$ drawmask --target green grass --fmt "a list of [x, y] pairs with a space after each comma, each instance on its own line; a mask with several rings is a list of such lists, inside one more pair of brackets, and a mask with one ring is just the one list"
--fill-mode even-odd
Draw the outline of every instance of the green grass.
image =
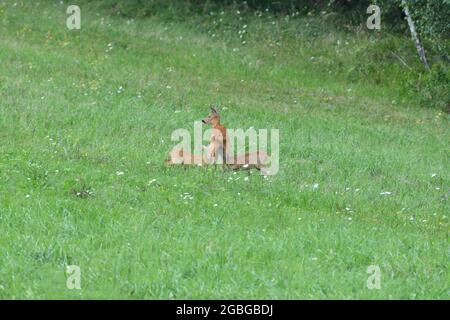
[[[107, 9], [84, 3], [80, 32], [66, 29], [66, 4], [34, 1], [2, 1], [0, 11], [0, 299], [82, 298], [169, 299], [195, 298], [344, 299], [358, 298], [449, 299], [449, 159], [450, 135], [448, 115], [419, 104], [414, 93], [402, 84], [409, 71], [388, 54], [381, 62], [378, 81], [351, 76], [364, 62], [358, 54], [378, 43], [394, 43], [414, 57], [414, 47], [410, 40], [382, 33], [375, 36], [362, 31], [339, 31], [310, 34], [304, 28], [294, 37], [275, 30], [286, 22], [281, 19], [246, 17], [248, 32], [245, 45], [233, 30], [215, 34], [197, 23], [197, 16], [177, 23], [155, 15], [141, 20], [108, 15]], [[230, 128], [276, 128], [280, 130], [280, 173], [266, 180], [256, 172], [233, 172], [209, 168], [164, 167], [164, 158], [175, 143], [170, 141], [171, 131], [180, 128], [193, 129], [193, 122], [206, 115], [211, 104], [221, 105], [223, 123]], [[66, 289], [65, 266], [78, 265], [81, 269], [81, 290]], [[379, 265], [382, 275], [380, 291], [366, 288], [368, 265]], [[309, 24], [310, 20], [301, 18], [290, 27]], [[412, 67], [421, 66], [411, 58]], [[194, 198], [182, 199], [185, 192]]]

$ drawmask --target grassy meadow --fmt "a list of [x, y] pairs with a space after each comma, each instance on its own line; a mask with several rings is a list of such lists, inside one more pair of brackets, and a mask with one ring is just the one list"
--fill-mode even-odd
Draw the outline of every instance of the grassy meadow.
[[[420, 66], [411, 38], [361, 28], [338, 28], [324, 16], [276, 17], [266, 12], [256, 15], [229, 9], [212, 13], [207, 17], [193, 15], [175, 19], [165, 12], [141, 18], [121, 15], [99, 2], [80, 1], [81, 30], [69, 30], [66, 26], [67, 1], [8, 1], [0, 1], [0, 299], [433, 299], [450, 298], [449, 252], [450, 132], [448, 114], [425, 103], [414, 90], [405, 85]], [[193, 123], [207, 115], [210, 105], [219, 105], [223, 123], [229, 128], [280, 129], [279, 174], [265, 178], [256, 171], [225, 171], [212, 167], [166, 167], [164, 161], [175, 142], [171, 141], [171, 132], [181, 127], [193, 132]], [[68, 265], [79, 265], [81, 272], [81, 290], [69, 290], [66, 285]], [[367, 289], [368, 266], [380, 266], [381, 289]]]

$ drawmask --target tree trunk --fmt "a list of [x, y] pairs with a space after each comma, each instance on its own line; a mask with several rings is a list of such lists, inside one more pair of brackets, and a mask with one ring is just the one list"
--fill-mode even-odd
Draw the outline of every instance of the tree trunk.
[[425, 51], [420, 41], [416, 31], [414, 23], [410, 14], [409, 8], [405, 0], [402, 0], [402, 4], [403, 8], [409, 27], [412, 37], [415, 43], [416, 48], [418, 52], [419, 56], [420, 59], [425, 66], [428, 71], [430, 71], [430, 68], [425, 55]]

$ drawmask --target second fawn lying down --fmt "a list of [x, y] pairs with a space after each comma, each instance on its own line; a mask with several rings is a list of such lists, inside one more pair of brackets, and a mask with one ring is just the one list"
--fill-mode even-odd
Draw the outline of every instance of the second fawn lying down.
[[212, 164], [202, 155], [204, 154], [193, 154], [185, 152], [182, 150], [172, 150], [169, 155], [169, 156], [166, 161], [166, 164], [169, 165], [181, 164], [184, 165], [197, 165], [202, 166], [200, 165]]
[[244, 154], [238, 154], [232, 157], [228, 155], [226, 165], [230, 167], [231, 169], [235, 170], [246, 169], [250, 169], [255, 168], [262, 171], [263, 175], [267, 173], [267, 167], [270, 161], [270, 159], [266, 152], [262, 151], [258, 151], [254, 152], [247, 152]]

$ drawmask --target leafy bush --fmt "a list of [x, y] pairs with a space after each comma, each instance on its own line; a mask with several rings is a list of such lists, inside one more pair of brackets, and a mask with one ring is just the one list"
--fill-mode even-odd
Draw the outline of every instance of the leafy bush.
[[419, 33], [422, 38], [430, 41], [430, 43], [437, 52], [446, 59], [450, 60], [449, 54], [450, 48], [450, 30], [449, 26], [450, 20], [450, 0], [437, 0], [429, 1], [421, 0], [419, 1], [415, 1], [412, 7], [412, 15]]
[[425, 74], [417, 83], [416, 89], [420, 94], [421, 99], [423, 104], [427, 104], [441, 109], [450, 114], [450, 71], [447, 65], [441, 62], [433, 65], [432, 68], [431, 73]]

